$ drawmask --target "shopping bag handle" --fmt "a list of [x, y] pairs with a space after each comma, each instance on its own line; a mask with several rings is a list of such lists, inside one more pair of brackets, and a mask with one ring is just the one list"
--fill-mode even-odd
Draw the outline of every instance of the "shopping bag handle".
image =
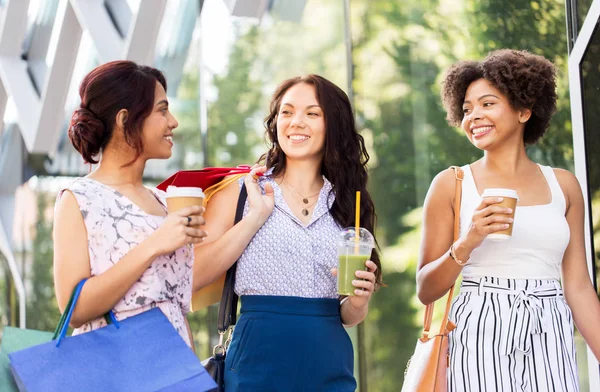
[[[83, 278], [77, 285], [73, 291], [70, 298], [66, 308], [61, 317], [58, 325], [54, 332], [52, 340], [57, 340], [56, 347], [58, 347], [63, 339], [66, 335], [74, 309], [82, 289], [84, 285], [88, 278]], [[116, 328], [120, 328], [120, 324], [111, 309], [104, 317], [107, 319], [108, 324], [109, 323], [115, 324]]]

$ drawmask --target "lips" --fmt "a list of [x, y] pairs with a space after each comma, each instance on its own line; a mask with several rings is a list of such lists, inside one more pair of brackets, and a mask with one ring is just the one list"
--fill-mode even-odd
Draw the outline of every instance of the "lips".
[[471, 128], [471, 132], [473, 135], [473, 137], [477, 139], [482, 137], [488, 134], [493, 130], [493, 126], [477, 126], [479, 127], [475, 127]]
[[172, 145], [173, 145], [173, 135], [168, 135], [164, 136], [164, 139]]
[[306, 135], [298, 134], [291, 134], [293, 135], [288, 135], [288, 139], [292, 141], [293, 142], [302, 142], [310, 139], [310, 136]]

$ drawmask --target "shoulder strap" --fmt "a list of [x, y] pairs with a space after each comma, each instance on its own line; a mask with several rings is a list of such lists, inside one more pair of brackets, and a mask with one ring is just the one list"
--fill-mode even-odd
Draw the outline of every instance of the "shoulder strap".
[[[227, 271], [220, 303], [219, 307], [218, 324], [218, 329], [219, 333], [225, 333], [230, 325], [235, 325], [236, 322], [238, 297], [234, 290], [237, 264], [237, 260]], [[234, 225], [238, 223], [243, 217], [243, 213], [247, 196], [247, 190], [245, 184], [241, 188], [236, 210]]]
[[[462, 181], [464, 177], [464, 172], [460, 167], [452, 166], [451, 168], [454, 170], [456, 179], [455, 184], [455, 193], [453, 209], [454, 215], [453, 242], [457, 240], [459, 236], [460, 220], [460, 213], [462, 193]], [[428, 339], [429, 336], [435, 303], [434, 302], [426, 306], [424, 317], [423, 339]], [[440, 334], [444, 333], [446, 330], [448, 322], [449, 312], [451, 307], [454, 289], [455, 285], [453, 284], [449, 290], [443, 319], [440, 328]]]
[[212, 196], [232, 183], [236, 181], [245, 176], [245, 174], [235, 174], [225, 178], [217, 183], [209, 187], [204, 190], [205, 197], [203, 201], [203, 205], [206, 206], [208, 202], [212, 197]]

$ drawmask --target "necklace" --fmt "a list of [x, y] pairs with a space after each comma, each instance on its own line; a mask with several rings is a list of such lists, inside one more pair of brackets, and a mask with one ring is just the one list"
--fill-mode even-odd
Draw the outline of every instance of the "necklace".
[[[301, 212], [303, 216], [308, 216], [309, 212], [309, 210], [308, 209], [315, 205], [318, 200], [318, 199], [309, 205], [310, 199], [311, 199], [320, 194], [320, 191], [317, 193], [313, 195], [309, 196], [304, 196], [294, 187], [290, 184], [283, 178], [282, 181], [283, 182], [292, 190], [299, 195], [302, 200], [303, 205], [304, 204], [303, 208]], [[296, 197], [295, 197], [292, 192], [292, 196], [296, 199]]]

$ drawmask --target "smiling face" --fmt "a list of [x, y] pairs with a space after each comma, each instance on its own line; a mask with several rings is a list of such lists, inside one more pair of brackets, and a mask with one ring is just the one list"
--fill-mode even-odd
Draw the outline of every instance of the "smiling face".
[[311, 85], [304, 83], [299, 83], [289, 88], [282, 98], [277, 117], [277, 137], [278, 143], [288, 159], [296, 160], [311, 159], [322, 159], [324, 150], [325, 138], [325, 120], [323, 111], [317, 100], [315, 88]]
[[516, 110], [511, 106], [507, 97], [503, 94], [486, 79], [478, 79], [470, 84], [466, 92], [463, 107], [464, 116], [461, 125], [467, 136], [473, 145], [482, 150], [488, 150], [507, 141], [513, 141], [517, 143], [523, 143], [523, 135], [525, 124], [531, 114], [531, 110]]
[[142, 128], [142, 134], [144, 149], [143, 155], [147, 159], [165, 159], [170, 157], [172, 153], [173, 141], [173, 130], [178, 126], [178, 122], [169, 110], [169, 106], [165, 90], [161, 84], [156, 81], [154, 104], [150, 115], [144, 120]]

